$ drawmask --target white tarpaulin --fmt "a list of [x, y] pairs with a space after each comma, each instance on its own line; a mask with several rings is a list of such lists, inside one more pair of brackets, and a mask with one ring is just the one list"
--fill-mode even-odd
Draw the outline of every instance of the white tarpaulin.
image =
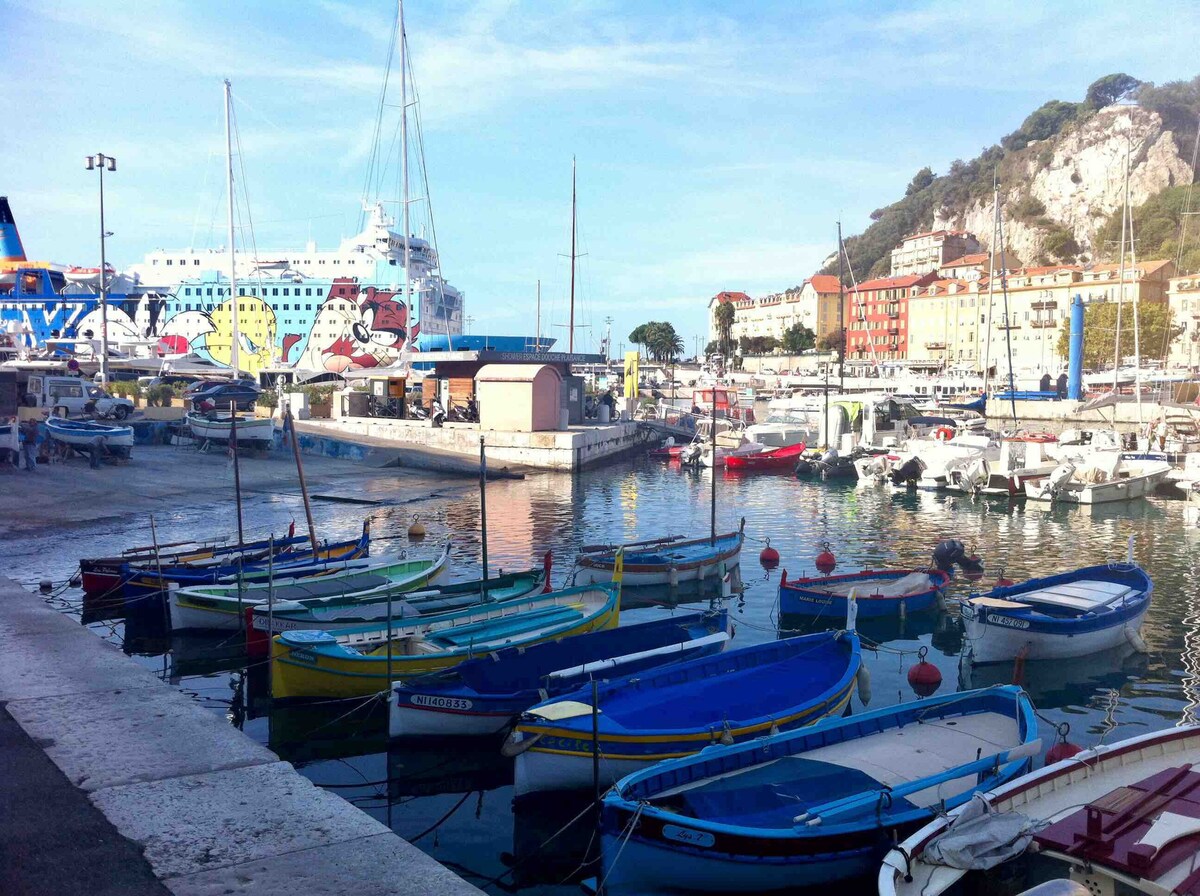
[[944, 833], [929, 843], [925, 849], [923, 858], [925, 862], [966, 870], [987, 870], [1021, 854], [1026, 850], [1039, 823], [1023, 815], [1013, 812], [1000, 813], [995, 811], [981, 794], [976, 794], [949, 826]]

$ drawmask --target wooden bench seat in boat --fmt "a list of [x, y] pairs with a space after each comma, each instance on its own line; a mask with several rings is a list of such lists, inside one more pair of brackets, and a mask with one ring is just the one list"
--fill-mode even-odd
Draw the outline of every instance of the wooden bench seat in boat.
[[515, 614], [511, 617], [465, 625], [430, 634], [429, 640], [452, 646], [466, 646], [475, 641], [491, 641], [529, 632], [541, 628], [545, 628], [576, 621], [583, 616], [578, 609], [568, 606], [562, 606]]
[[341, 597], [347, 594], [360, 592], [387, 585], [390, 580], [385, 576], [369, 573], [364, 573], [333, 579], [314, 578], [287, 584], [277, 584], [273, 590], [274, 601], [294, 600], [298, 601], [334, 597]]
[[1079, 580], [1073, 582], [1060, 584], [1015, 595], [1020, 601], [1030, 604], [1050, 605], [1083, 612], [1098, 609], [1111, 604], [1133, 593], [1133, 589], [1120, 583], [1095, 580]]

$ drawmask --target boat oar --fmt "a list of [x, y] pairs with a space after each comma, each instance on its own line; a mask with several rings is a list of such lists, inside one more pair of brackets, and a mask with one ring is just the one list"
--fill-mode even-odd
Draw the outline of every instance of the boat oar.
[[792, 819], [795, 825], [815, 826], [840, 821], [874, 809], [884, 797], [893, 800], [958, 778], [991, 770], [1013, 761], [1038, 755], [1041, 750], [1041, 742], [1039, 738], [1011, 749], [956, 766], [936, 774], [905, 783], [895, 787], [870, 790], [814, 807]]
[[664, 544], [683, 540], [684, 536], [680, 535], [673, 535], [664, 537], [626, 543], [622, 545], [601, 544], [585, 545], [577, 549], [582, 553], [589, 553], [601, 551], [609, 551], [614, 550], [619, 547], [633, 547], [654, 544]]

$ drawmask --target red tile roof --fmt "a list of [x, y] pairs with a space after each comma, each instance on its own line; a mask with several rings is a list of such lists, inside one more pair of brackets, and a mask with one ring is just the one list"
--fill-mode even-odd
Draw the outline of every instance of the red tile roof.
[[987, 253], [980, 253], [976, 254], [969, 254], [942, 264], [941, 268], [976, 266], [986, 263], [989, 257]]
[[718, 303], [737, 302], [743, 302], [750, 301], [750, 297], [743, 292], [722, 291], [716, 295], [715, 299]]
[[839, 291], [838, 277], [830, 275], [817, 274], [812, 276], [809, 281], [817, 293], [835, 293]]
[[[1144, 276], [1156, 272], [1172, 262], [1164, 258], [1163, 260], [1153, 260], [1136, 263], [1136, 267]], [[1091, 272], [1120, 271], [1120, 263], [1107, 263], [1093, 266], [1090, 270]], [[1132, 269], [1134, 265], [1126, 265], [1126, 271]]]
[[851, 293], [885, 289], [904, 288], [915, 286], [924, 286], [938, 279], [935, 273], [931, 272], [923, 275], [911, 274], [894, 277], [880, 278], [859, 283], [857, 287], [847, 291]]

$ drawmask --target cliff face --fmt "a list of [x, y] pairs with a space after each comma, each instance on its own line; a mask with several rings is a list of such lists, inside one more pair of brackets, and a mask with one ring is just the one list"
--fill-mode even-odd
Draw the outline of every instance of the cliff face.
[[[1107, 218], [1123, 204], [1125, 158], [1128, 150], [1130, 161], [1130, 198], [1135, 207], [1164, 188], [1191, 182], [1191, 164], [1181, 157], [1175, 136], [1156, 113], [1133, 105], [1107, 107], [1070, 129], [1005, 156], [1000, 175], [1006, 249], [1025, 263], [1060, 259], [1054, 242], [1048, 249], [1047, 238], [1055, 230], [1069, 232], [1078, 246], [1080, 261], [1109, 257], [1117, 247], [1096, 245], [1096, 235]], [[991, 195], [959, 207], [943, 207], [933, 210], [933, 228], [963, 229], [974, 233], [985, 246], [991, 248], [994, 210]]]

